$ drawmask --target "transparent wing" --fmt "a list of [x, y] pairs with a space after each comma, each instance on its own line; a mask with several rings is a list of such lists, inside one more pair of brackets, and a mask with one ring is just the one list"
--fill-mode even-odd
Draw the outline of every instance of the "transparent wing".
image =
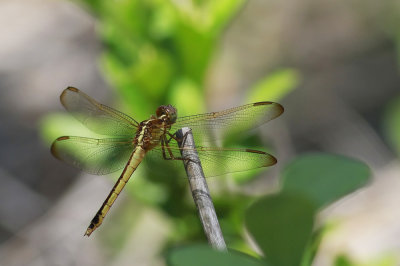
[[183, 127], [188, 127], [192, 129], [192, 133], [197, 144], [198, 143], [203, 143], [213, 139], [219, 139], [224, 137], [228, 133], [232, 133], [234, 134], [246, 131], [259, 126], [277, 117], [283, 113], [284, 109], [280, 104], [272, 102], [258, 102], [237, 107], [218, 112], [209, 113], [182, 117], [177, 119], [176, 123], [172, 125], [170, 132], [172, 133]]
[[[272, 166], [278, 161], [270, 154], [260, 151], [248, 149], [230, 149], [214, 147], [198, 147], [196, 148], [205, 176], [208, 177], [217, 176], [235, 172], [239, 172], [258, 168]], [[181, 157], [181, 150], [178, 146], [170, 147], [170, 150], [175, 158]], [[158, 156], [162, 156], [162, 147], [157, 147], [150, 152], [152, 157]], [[183, 165], [181, 160], [169, 160], [173, 163], [178, 164], [182, 167]], [[167, 148], [165, 146], [166, 157], [170, 158]]]
[[127, 138], [115, 139], [98, 139], [70, 136], [63, 136], [54, 141], [51, 147], [51, 152], [55, 157], [80, 169], [88, 173], [99, 175], [103, 175], [111, 173], [123, 168], [128, 161], [129, 158], [135, 147], [134, 146], [131, 139]]
[[61, 93], [60, 100], [65, 109], [72, 113], [77, 120], [78, 120], [88, 128], [94, 132], [102, 135], [119, 136], [134, 136], [138, 123], [132, 118], [125, 114], [105, 105], [99, 103], [84, 93], [77, 89], [72, 87], [68, 87]]

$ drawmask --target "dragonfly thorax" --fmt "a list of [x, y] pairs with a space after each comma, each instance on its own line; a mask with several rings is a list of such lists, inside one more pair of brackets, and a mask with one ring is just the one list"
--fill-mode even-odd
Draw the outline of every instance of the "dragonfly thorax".
[[152, 116], [150, 119], [142, 121], [138, 126], [137, 132], [133, 141], [134, 144], [143, 148], [144, 150], [149, 151], [160, 143], [162, 136], [166, 134], [169, 129], [170, 129], [173, 122], [170, 122], [170, 117], [166, 114], [162, 114], [161, 116], [157, 117]]

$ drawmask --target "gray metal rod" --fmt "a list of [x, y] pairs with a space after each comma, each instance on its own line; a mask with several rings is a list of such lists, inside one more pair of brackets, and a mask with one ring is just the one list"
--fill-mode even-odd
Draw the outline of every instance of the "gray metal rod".
[[198, 154], [195, 148], [195, 145], [191, 129], [186, 127], [177, 131], [177, 135], [178, 139], [183, 140], [179, 144], [180, 147], [185, 169], [187, 174], [193, 199], [198, 210], [201, 222], [205, 233], [209, 243], [213, 248], [220, 250], [226, 250], [226, 246], [218, 220], [206, 181]]

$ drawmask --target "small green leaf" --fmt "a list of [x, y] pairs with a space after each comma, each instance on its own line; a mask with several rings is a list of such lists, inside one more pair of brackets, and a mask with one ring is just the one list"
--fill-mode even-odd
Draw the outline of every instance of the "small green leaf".
[[283, 191], [292, 191], [300, 193], [310, 198], [315, 204], [318, 209], [350, 193], [366, 184], [370, 176], [370, 170], [368, 166], [360, 161], [342, 156], [319, 153], [313, 153], [298, 158], [285, 167], [283, 174]]
[[285, 193], [287, 194], [280, 194], [267, 196], [259, 200], [249, 208], [246, 214], [246, 226], [258, 245], [264, 253], [266, 261], [275, 266], [296, 266], [300, 265], [305, 251], [310, 239], [313, 227], [314, 212], [315, 210], [314, 205], [306, 197], [299, 195]]
[[234, 266], [257, 266], [266, 265], [255, 259], [242, 253], [236, 252], [225, 252], [217, 251], [205, 245], [193, 245], [188, 247], [180, 248], [176, 249], [171, 252], [168, 257], [168, 265], [171, 266]]
[[248, 102], [269, 101], [278, 101], [292, 91], [298, 84], [300, 80], [300, 74], [296, 71], [292, 69], [283, 69], [270, 74], [260, 81], [250, 89], [250, 93], [248, 98]]
[[234, 15], [237, 14], [238, 10], [242, 7], [245, 2], [244, 0], [221, 0], [217, 1], [209, 1], [209, 9], [205, 11], [209, 13], [208, 18], [213, 21], [210, 24], [210, 31], [214, 32], [217, 35], [219, 35], [221, 30], [222, 30], [226, 27], [226, 23], [229, 22]]
[[343, 254], [340, 255], [335, 258], [334, 265], [337, 266], [350, 266], [355, 265], [351, 262], [350, 258]]
[[326, 231], [328, 231], [329, 230], [331, 226], [327, 226], [325, 223], [322, 227], [318, 227], [317, 230], [314, 230], [311, 236], [311, 238], [307, 249], [303, 257], [302, 263], [301, 266], [307, 266], [312, 265], [312, 263], [318, 251], [320, 245], [324, 236], [326, 235]]

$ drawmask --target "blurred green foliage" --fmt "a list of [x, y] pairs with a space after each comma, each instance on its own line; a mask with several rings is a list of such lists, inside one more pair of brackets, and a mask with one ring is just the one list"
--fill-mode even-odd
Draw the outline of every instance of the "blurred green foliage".
[[[246, 227], [265, 257], [258, 261], [263, 265], [278, 266], [311, 266], [323, 234], [323, 227], [314, 228], [316, 214], [320, 208], [339, 199], [366, 184], [370, 178], [369, 168], [363, 163], [347, 157], [318, 153], [300, 156], [286, 166], [282, 175], [282, 189], [279, 193], [266, 196], [256, 201], [246, 212]], [[195, 261], [202, 259], [203, 265], [214, 265], [212, 260], [217, 260], [221, 266], [230, 265], [228, 261], [223, 261], [210, 254], [209, 257], [201, 256], [205, 254], [204, 247], [192, 246], [182, 250], [170, 252], [170, 265], [197, 265]], [[334, 261], [335, 265], [351, 266], [358, 265], [342, 254]], [[378, 259], [375, 265], [383, 265], [394, 261], [389, 257]], [[234, 254], [243, 258], [248, 258], [242, 254]], [[221, 253], [221, 257], [226, 256], [225, 253]], [[241, 265], [249, 265], [245, 263]]]
[[168, 102], [177, 106], [178, 110], [187, 110], [189, 105], [191, 112], [204, 112], [204, 96], [202, 92], [205, 73], [215, 51], [217, 41], [226, 25], [245, 1], [241, 0], [201, 1], [186, 1], [181, 3], [159, 0], [134, 1], [128, 0], [111, 1], [97, 0], [81, 0], [98, 19], [99, 27], [99, 33], [105, 46], [104, 52], [101, 61], [105, 75], [111, 83], [119, 92], [132, 113], [143, 119], [153, 112], [158, 105]]

